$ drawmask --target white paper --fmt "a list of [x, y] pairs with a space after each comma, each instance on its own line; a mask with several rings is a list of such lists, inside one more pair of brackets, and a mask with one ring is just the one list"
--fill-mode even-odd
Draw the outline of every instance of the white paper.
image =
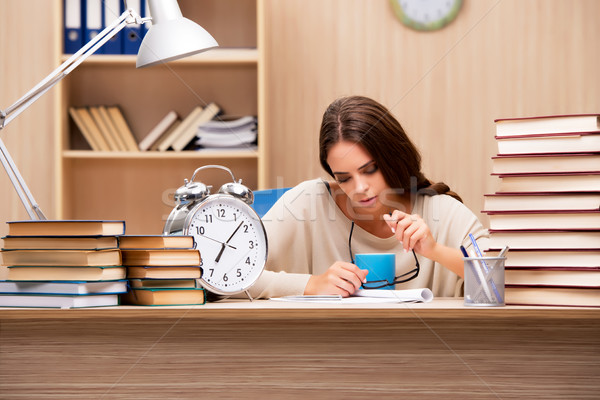
[[279, 301], [302, 302], [334, 304], [353, 304], [376, 303], [392, 303], [415, 302], [430, 302], [433, 298], [433, 294], [429, 288], [421, 288], [419, 289], [395, 290], [369, 289], [363, 289], [359, 290], [349, 297], [345, 298], [338, 295], [300, 295], [271, 298], [271, 300]]

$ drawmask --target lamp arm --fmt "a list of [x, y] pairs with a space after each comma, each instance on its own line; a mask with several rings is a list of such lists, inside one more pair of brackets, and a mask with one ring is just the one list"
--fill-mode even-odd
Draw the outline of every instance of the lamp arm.
[[87, 58], [94, 53], [108, 41], [118, 33], [128, 24], [142, 23], [151, 19], [149, 18], [141, 18], [133, 9], [127, 9], [113, 22], [47, 76], [33, 88], [13, 104], [4, 110], [0, 110], [0, 129], [2, 129], [22, 112], [26, 109], [45, 93], [81, 64]]
[[[141, 18], [133, 9], [128, 9], [114, 21], [39, 83], [12, 105], [4, 110], [0, 110], [0, 131], [15, 118], [60, 81], [119, 32], [128, 24], [142, 24], [152, 18]], [[33, 220], [47, 220], [25, 182], [2, 140], [0, 138], [0, 160], [29, 216]]]

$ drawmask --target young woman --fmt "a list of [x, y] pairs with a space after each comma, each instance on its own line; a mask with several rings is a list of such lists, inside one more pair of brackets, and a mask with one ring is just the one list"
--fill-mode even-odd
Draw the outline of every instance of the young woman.
[[471, 247], [469, 232], [477, 238], [487, 237], [487, 232], [475, 216], [444, 183], [433, 184], [421, 173], [421, 156], [398, 122], [384, 106], [369, 98], [353, 96], [337, 99], [325, 110], [320, 131], [320, 163], [334, 181], [318, 179], [304, 182], [286, 192], [263, 218], [269, 241], [269, 254], [266, 270], [250, 292], [256, 297], [274, 297], [293, 294], [338, 294], [349, 296], [365, 282], [367, 272], [353, 264], [355, 253], [396, 253], [397, 289], [431, 288], [435, 296], [460, 296], [462, 291], [463, 261], [460, 246]]

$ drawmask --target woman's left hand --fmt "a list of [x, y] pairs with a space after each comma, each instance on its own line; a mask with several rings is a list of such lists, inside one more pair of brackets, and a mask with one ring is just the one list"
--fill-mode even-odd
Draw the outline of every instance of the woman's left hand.
[[406, 252], [413, 250], [418, 253], [430, 259], [437, 244], [431, 233], [430, 229], [423, 219], [418, 214], [408, 214], [398, 210], [395, 210], [392, 215], [386, 214], [382, 216], [398, 240], [402, 243], [403, 247]]

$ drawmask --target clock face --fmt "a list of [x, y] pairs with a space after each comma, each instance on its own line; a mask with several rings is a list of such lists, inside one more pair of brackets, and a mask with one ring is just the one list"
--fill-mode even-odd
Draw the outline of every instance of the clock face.
[[196, 207], [188, 216], [185, 234], [194, 236], [196, 247], [200, 252], [202, 261], [201, 266], [203, 271], [201, 282], [208, 290], [220, 294], [231, 294], [241, 292], [248, 289], [258, 278], [262, 272], [267, 258], [267, 241], [265, 231], [261, 221], [253, 209], [241, 200], [230, 195], [219, 194], [211, 196]]
[[414, 29], [427, 31], [440, 29], [450, 23], [457, 15], [462, 5], [462, 0], [391, 0], [395, 12], [402, 23]]

